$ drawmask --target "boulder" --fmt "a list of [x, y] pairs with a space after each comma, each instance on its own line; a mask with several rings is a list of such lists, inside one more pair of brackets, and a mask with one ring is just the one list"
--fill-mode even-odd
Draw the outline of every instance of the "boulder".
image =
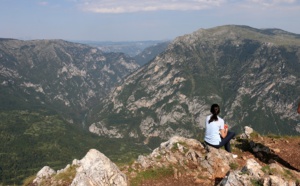
[[243, 132], [240, 136], [240, 138], [245, 139], [250, 139], [251, 137], [251, 132], [252, 134], [254, 130], [250, 127], [246, 126], [244, 128], [244, 134]]
[[91, 149], [86, 155], [83, 159], [79, 160], [80, 161], [75, 163], [79, 166], [76, 171], [77, 171], [76, 175], [72, 182], [71, 186], [127, 186], [127, 180], [126, 175], [122, 173], [116, 165], [108, 159], [105, 155], [98, 151], [94, 149]]
[[36, 178], [33, 181], [34, 184], [36, 185], [40, 185], [40, 184], [44, 178], [45, 179], [49, 178], [53, 175], [56, 174], [56, 171], [51, 168], [48, 166], [44, 166], [37, 174]]

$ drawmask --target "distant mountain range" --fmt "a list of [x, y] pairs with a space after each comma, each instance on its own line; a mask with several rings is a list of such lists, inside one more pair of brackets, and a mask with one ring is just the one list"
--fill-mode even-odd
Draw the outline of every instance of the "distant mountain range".
[[[94, 46], [59, 40], [38, 40], [26, 41], [11, 39], [0, 39], [0, 138], [2, 142], [0, 148], [0, 183], [7, 184], [19, 183], [24, 178], [46, 164], [57, 169], [64, 165], [73, 158], [80, 157], [90, 148], [99, 149], [113, 160], [128, 161], [131, 157], [146, 151], [174, 135], [202, 139], [205, 116], [209, 114], [209, 108], [212, 103], [219, 103], [222, 109], [221, 115], [233, 130], [238, 132], [246, 125], [263, 134], [271, 133], [283, 135], [295, 135], [300, 133], [299, 117], [295, 112], [300, 90], [300, 35], [277, 29], [257, 29], [245, 26], [228, 25], [207, 29], [202, 29], [177, 38], [171, 42], [154, 43], [131, 55], [117, 52], [105, 52]], [[125, 156], [116, 158], [115, 153], [120, 153]], [[87, 129], [94, 134], [88, 133], [83, 129]], [[148, 145], [140, 146], [141, 142]]]
[[234, 131], [239, 132], [246, 125], [252, 126], [256, 130], [263, 134], [272, 133], [282, 135], [299, 134], [300, 128], [299, 117], [295, 111], [300, 90], [300, 35], [277, 29], [257, 29], [246, 26], [227, 25], [209, 29], [201, 29], [192, 33], [177, 38], [170, 44], [166, 50], [149, 63], [128, 76], [121, 85], [117, 87], [106, 99], [102, 100], [102, 107], [90, 114], [90, 131], [102, 136], [122, 138], [132, 138], [150, 145], [157, 142], [161, 139], [168, 139], [174, 135], [203, 138], [204, 119], [209, 113], [210, 104], [219, 103], [222, 109], [221, 115]]
[[167, 43], [170, 41], [132, 41], [116, 42], [112, 42], [108, 41], [104, 42], [92, 41], [77, 41], [77, 42], [89, 45], [95, 47], [99, 48], [101, 51], [105, 52], [109, 52], [122, 53], [126, 54], [131, 57], [134, 57], [138, 55], [143, 52], [146, 48], [150, 47], [163, 43]]

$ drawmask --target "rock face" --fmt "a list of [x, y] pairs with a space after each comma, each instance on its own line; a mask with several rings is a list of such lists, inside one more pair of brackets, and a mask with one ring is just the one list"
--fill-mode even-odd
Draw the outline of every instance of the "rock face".
[[40, 185], [40, 183], [41, 183], [43, 179], [47, 179], [51, 177], [53, 175], [57, 173], [54, 170], [48, 166], [44, 166], [37, 174], [36, 178], [33, 181], [34, 184]]
[[[260, 165], [253, 159], [249, 159], [246, 164], [245, 167], [244, 166], [242, 170], [233, 171], [228, 173], [226, 177], [220, 182], [219, 186], [239, 186], [244, 185], [242, 186], [252, 185], [275, 186], [284, 186], [282, 185], [290, 186], [294, 186], [299, 185], [299, 184], [297, 180], [300, 176], [299, 172], [293, 171], [282, 167], [275, 163], [268, 165], [270, 171], [271, 169], [273, 173], [261, 171], [265, 168]], [[293, 176], [294, 180], [291, 179], [286, 176], [288, 174]]]
[[92, 186], [96, 185], [103, 186], [126, 186], [127, 184], [126, 176], [119, 170], [117, 166], [113, 163], [104, 155], [98, 151], [94, 149], [91, 149], [84, 158], [80, 160], [77, 164], [77, 166], [78, 166], [76, 175], [71, 185], [72, 186]]
[[[284, 166], [275, 161], [272, 163], [266, 164], [255, 158], [250, 158], [245, 161], [245, 164], [240, 162], [243, 160], [242, 156], [237, 158], [233, 158], [232, 154], [222, 149], [217, 149], [210, 147], [204, 147], [202, 143], [194, 139], [190, 139], [178, 136], [174, 136], [167, 141], [163, 143], [150, 154], [145, 156], [139, 156], [138, 159], [129, 167], [137, 172], [144, 171], [150, 169], [156, 170], [165, 167], [169, 167], [173, 169], [174, 177], [172, 184], [168, 183], [167, 185], [182, 185], [186, 183], [182, 180], [191, 180], [188, 185], [202, 185], [209, 186], [213, 185], [226, 186], [237, 186], [260, 185], [268, 186], [295, 185], [299, 184], [300, 174], [299, 172]], [[250, 135], [253, 131], [253, 129], [247, 126], [245, 132]], [[131, 172], [129, 179], [133, 179], [136, 175]], [[237, 141], [233, 140], [232, 143], [237, 145]]]
[[130, 168], [139, 171], [146, 170], [150, 168], [154, 169], [166, 167], [172, 167], [174, 174], [174, 178], [179, 181], [185, 175], [190, 175], [195, 182], [200, 183], [213, 184], [214, 180], [218, 179], [223, 178], [230, 169], [230, 163], [234, 163], [234, 159], [231, 154], [222, 149], [217, 149], [208, 147], [209, 152], [204, 148], [203, 144], [198, 141], [194, 139], [190, 139], [178, 136], [174, 136], [169, 140], [165, 142], [161, 143], [160, 147], [156, 148], [152, 153], [146, 156], [140, 155], [134, 164]]
[[[73, 160], [72, 165], [67, 165], [66, 168], [57, 171], [57, 174], [54, 170], [47, 166], [43, 167], [38, 173], [36, 177], [33, 182], [34, 185], [43, 185], [43, 184], [55, 186], [63, 185], [82, 186], [127, 186], [127, 180], [126, 175], [122, 173], [116, 165], [112, 162], [103, 154], [95, 149], [90, 149], [86, 156], [80, 160]], [[70, 167], [75, 167], [77, 171], [74, 171], [74, 175], [70, 173]], [[68, 180], [62, 179], [63, 175], [71, 175], [66, 178]]]

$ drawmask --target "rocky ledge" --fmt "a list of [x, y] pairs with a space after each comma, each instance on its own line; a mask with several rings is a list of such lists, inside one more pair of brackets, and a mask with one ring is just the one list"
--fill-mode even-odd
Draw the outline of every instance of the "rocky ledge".
[[[104, 155], [95, 149], [91, 149], [82, 160], [73, 160], [72, 165], [67, 165], [65, 169], [55, 171], [49, 167], [45, 167], [40, 170], [31, 185], [53, 185], [94, 186], [98, 185], [105, 186], [118, 185], [116, 186], [131, 185], [202, 185], [215, 185], [230, 186], [253, 185], [273, 186], [278, 185], [296, 186], [299, 185], [300, 175], [299, 171], [283, 165], [277, 161], [276, 157], [267, 163], [263, 162], [258, 158], [239, 154], [239, 158], [233, 158], [232, 154], [220, 149], [204, 146], [204, 144], [194, 139], [190, 139], [178, 136], [174, 136], [167, 141], [163, 143], [150, 154], [146, 155], [141, 155], [131, 164], [119, 168]], [[249, 127], [245, 127], [245, 132], [232, 142], [237, 146], [239, 139], [244, 145], [247, 140], [247, 145], [253, 153], [259, 153], [269, 157], [274, 151], [258, 144], [251, 140], [253, 130]], [[168, 170], [169, 174], [164, 176], [154, 180], [148, 179], [142, 179], [136, 180], [144, 173], [150, 170], [153, 172], [163, 170]]]

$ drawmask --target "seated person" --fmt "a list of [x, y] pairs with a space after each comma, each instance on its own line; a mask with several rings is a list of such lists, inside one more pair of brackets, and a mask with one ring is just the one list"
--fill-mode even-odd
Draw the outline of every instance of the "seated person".
[[[231, 152], [230, 141], [235, 135], [235, 133], [233, 132], [228, 131], [228, 127], [225, 127], [224, 120], [220, 117], [218, 115], [220, 112], [220, 108], [218, 104], [213, 104], [210, 111], [212, 115], [207, 116], [206, 119], [206, 124], [205, 137], [204, 139], [206, 144], [213, 147], [218, 148], [224, 146], [227, 152]], [[233, 155], [234, 159], [237, 155]]]

